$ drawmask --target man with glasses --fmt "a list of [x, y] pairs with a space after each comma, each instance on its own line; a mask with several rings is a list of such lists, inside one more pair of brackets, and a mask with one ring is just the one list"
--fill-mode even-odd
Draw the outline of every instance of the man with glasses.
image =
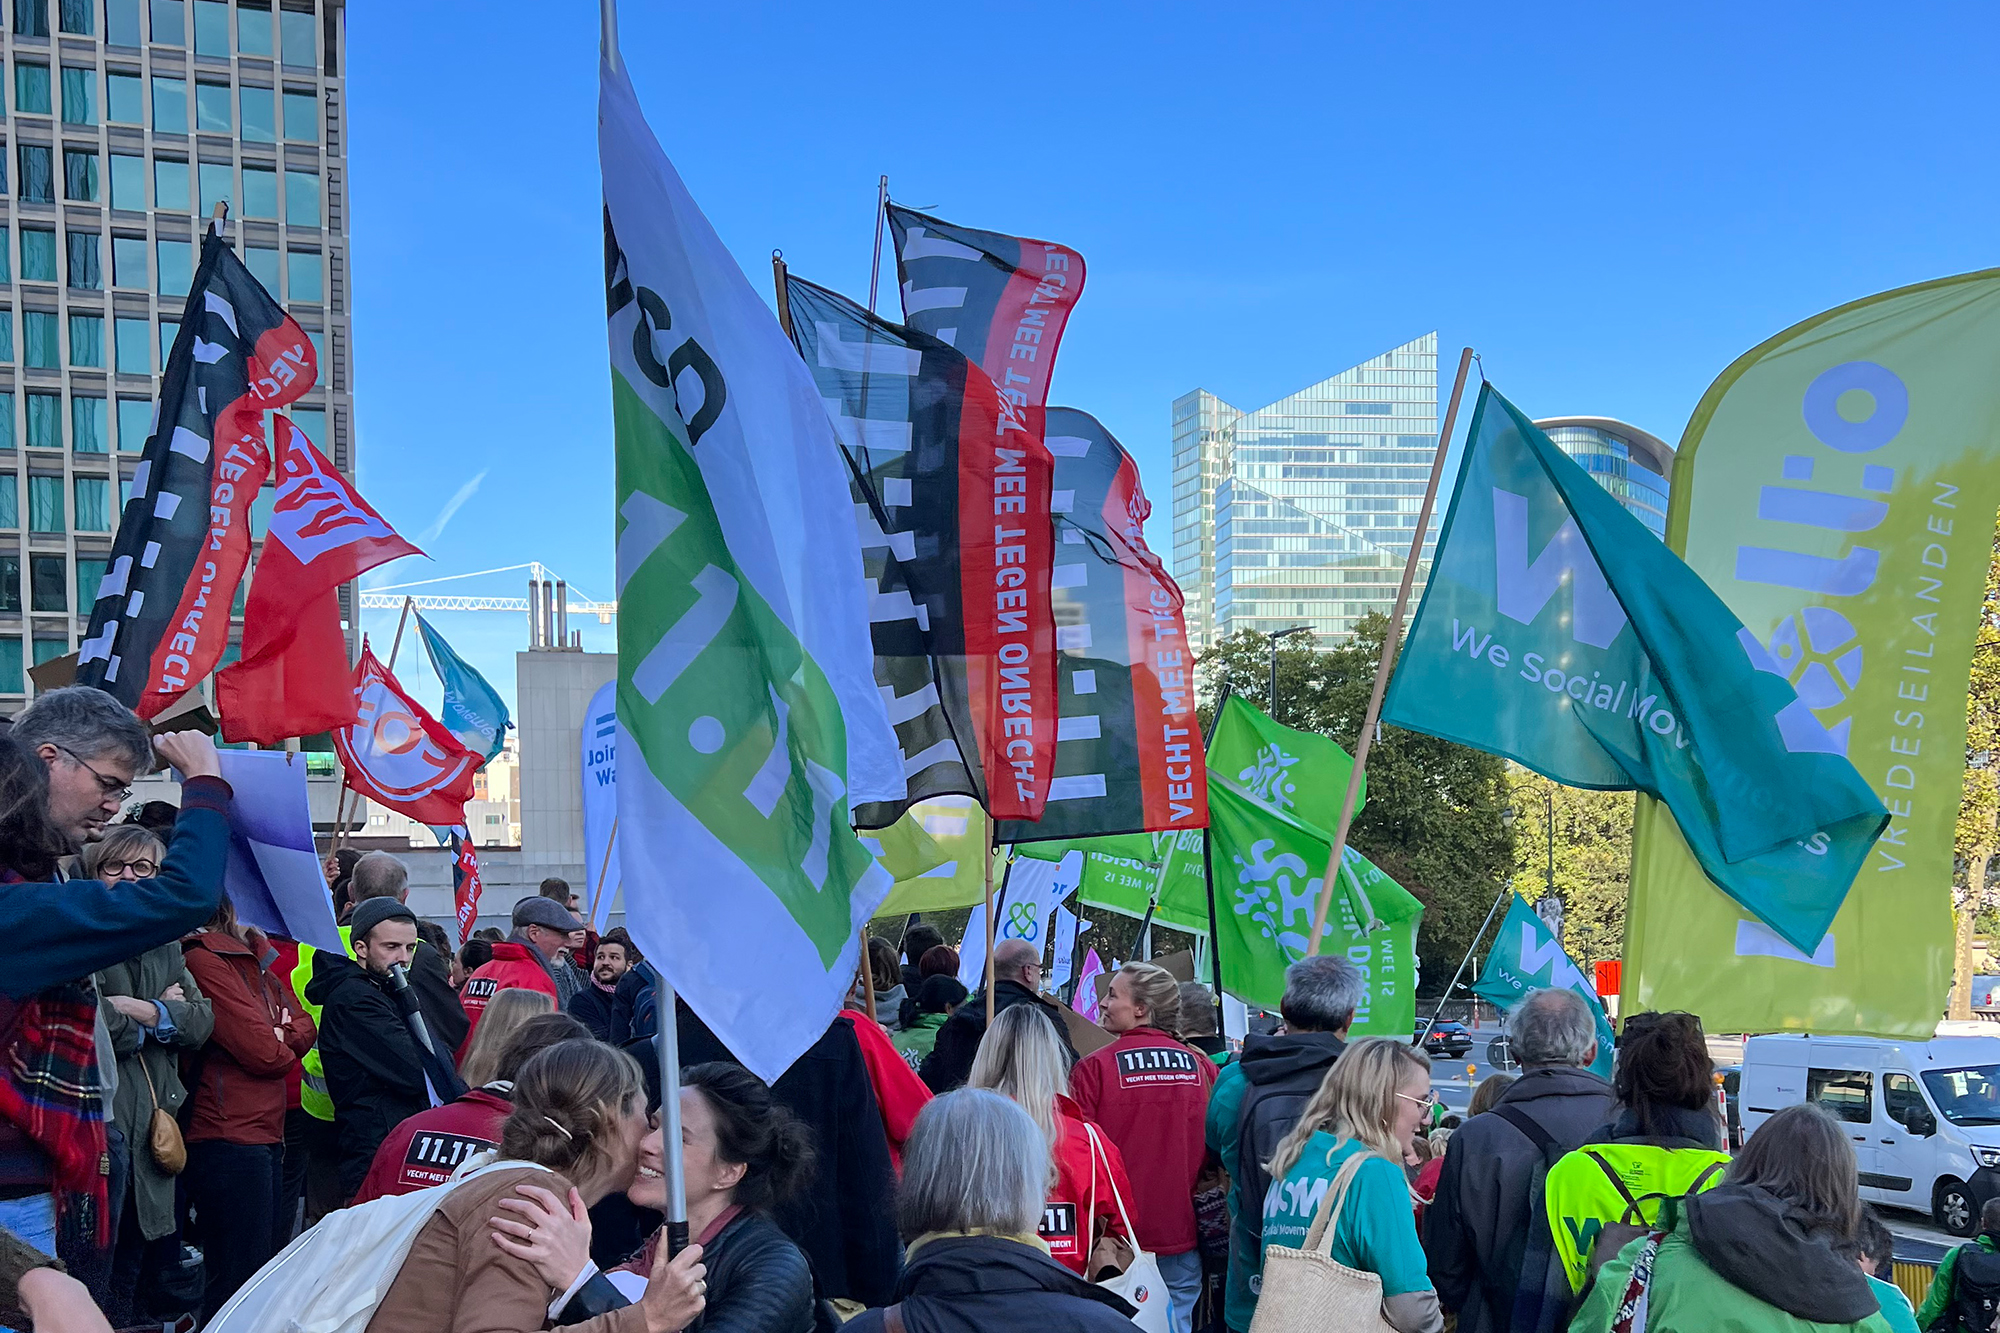
[[[994, 1015], [1018, 1004], [1030, 1004], [1046, 1017], [1062, 1043], [1070, 1066], [1078, 1059], [1068, 1037], [1068, 1030], [1055, 1005], [1041, 997], [1042, 967], [1039, 946], [1017, 938], [1000, 941], [994, 949]], [[931, 1055], [924, 1060], [919, 1074], [932, 1091], [940, 1094], [962, 1085], [968, 1077], [980, 1042], [987, 1028], [983, 993], [970, 996], [939, 1029]]]
[[71, 686], [43, 693], [14, 719], [11, 736], [41, 758], [48, 770], [50, 819], [78, 847], [119, 812], [136, 776], [150, 770], [152, 751], [146, 727], [139, 718], [107, 693], [87, 686]]

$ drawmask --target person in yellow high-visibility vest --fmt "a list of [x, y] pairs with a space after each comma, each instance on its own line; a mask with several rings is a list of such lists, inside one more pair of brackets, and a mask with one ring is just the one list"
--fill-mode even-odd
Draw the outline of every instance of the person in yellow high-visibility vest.
[[[302, 1076], [299, 1113], [288, 1117], [288, 1137], [304, 1149], [306, 1160], [304, 1225], [309, 1226], [340, 1204], [337, 1170], [338, 1148], [333, 1122], [334, 1106], [327, 1089], [320, 1050], [316, 1044], [300, 1061]], [[287, 979], [300, 1008], [310, 1015], [316, 1026], [320, 1020], [320, 1007], [306, 998], [306, 986], [313, 976], [316, 946], [300, 943], [297, 960]], [[352, 957], [349, 927], [341, 926], [339, 931], [345, 953]]]

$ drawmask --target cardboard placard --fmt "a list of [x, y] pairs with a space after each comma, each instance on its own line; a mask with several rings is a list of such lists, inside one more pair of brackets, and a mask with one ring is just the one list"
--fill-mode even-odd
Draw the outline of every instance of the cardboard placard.
[[1116, 1041], [1115, 1036], [1097, 1024], [1093, 1023], [1065, 1005], [1058, 1005], [1057, 1009], [1064, 1021], [1071, 1044], [1081, 1058]]

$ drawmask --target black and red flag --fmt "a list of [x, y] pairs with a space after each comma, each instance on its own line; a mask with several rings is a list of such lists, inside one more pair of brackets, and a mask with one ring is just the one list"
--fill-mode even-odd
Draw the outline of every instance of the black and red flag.
[[1207, 827], [1204, 749], [1195, 710], [1193, 655], [1186, 642], [1182, 592], [1144, 540], [1143, 525], [1151, 511], [1134, 460], [1094, 416], [1060, 406], [1047, 411], [1046, 443], [1054, 459], [1053, 513], [1056, 539], [1051, 578], [1060, 692], [1055, 771], [1047, 807], [1038, 822], [1000, 822], [997, 839], [1014, 842]]
[[876, 671], [901, 746], [909, 787], [905, 802], [866, 804], [853, 811], [857, 827], [885, 827], [913, 802], [944, 794], [973, 795], [996, 818], [1036, 820], [1047, 801], [1056, 730], [1055, 631], [1049, 601], [1051, 459], [1038, 430], [1031, 431], [1020, 407], [954, 348], [932, 336], [882, 320], [830, 290], [790, 277], [787, 288], [793, 339], [820, 388], [850, 469], [867, 579]]
[[232, 600], [249, 555], [249, 509], [270, 470], [264, 414], [292, 402], [314, 387], [316, 356], [307, 336], [247, 270], [227, 242], [209, 231], [168, 362], [152, 431], [137, 469], [78, 659], [77, 682], [105, 689], [146, 719], [156, 715], [211, 671], [227, 645]]
[[461, 946], [469, 939], [477, 920], [483, 885], [476, 849], [465, 826], [461, 825], [451, 828], [449, 835], [453, 858], [452, 872], [453, 880], [454, 911]]

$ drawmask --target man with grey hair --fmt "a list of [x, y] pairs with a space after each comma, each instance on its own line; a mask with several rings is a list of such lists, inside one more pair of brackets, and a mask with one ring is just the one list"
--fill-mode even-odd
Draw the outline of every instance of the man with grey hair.
[[1559, 1256], [1553, 1250], [1543, 1199], [1547, 1170], [1613, 1116], [1614, 1096], [1609, 1082], [1588, 1069], [1597, 1056], [1596, 1021], [1589, 1000], [1569, 989], [1531, 991], [1508, 1016], [1510, 1046], [1525, 1071], [1489, 1112], [1469, 1119], [1450, 1138], [1435, 1199], [1425, 1213], [1423, 1238], [1431, 1277], [1444, 1311], [1457, 1313], [1462, 1333], [1546, 1333], [1567, 1311], [1571, 1293]]
[[52, 822], [78, 846], [114, 817], [129, 794], [133, 780], [151, 768], [152, 748], [146, 725], [130, 710], [106, 692], [89, 686], [70, 686], [43, 692], [13, 719], [11, 736], [43, 760], [49, 776], [49, 812]]
[[1360, 970], [1342, 957], [1314, 956], [1289, 966], [1281, 1008], [1284, 1024], [1279, 1034], [1246, 1036], [1241, 1056], [1219, 1072], [1205, 1120], [1205, 1141], [1230, 1173], [1229, 1207], [1231, 1226], [1224, 1322], [1235, 1333], [1248, 1329], [1256, 1305], [1256, 1282], [1261, 1268], [1262, 1202], [1271, 1182], [1265, 1167], [1344, 1048], [1346, 1035], [1366, 990]]

